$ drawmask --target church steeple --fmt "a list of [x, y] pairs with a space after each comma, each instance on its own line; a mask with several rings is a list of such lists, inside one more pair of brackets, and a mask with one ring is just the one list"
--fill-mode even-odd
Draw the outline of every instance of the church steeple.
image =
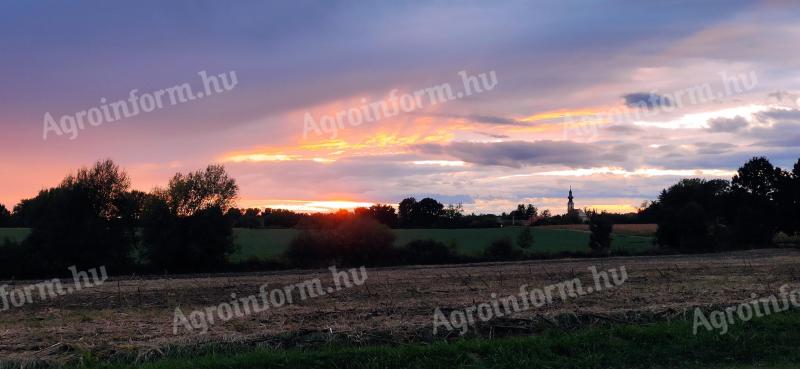
[[567, 213], [570, 214], [574, 212], [574, 204], [573, 199], [574, 199], [572, 191], [571, 186], [570, 186], [568, 198], [568, 205], [567, 203], [568, 209]]

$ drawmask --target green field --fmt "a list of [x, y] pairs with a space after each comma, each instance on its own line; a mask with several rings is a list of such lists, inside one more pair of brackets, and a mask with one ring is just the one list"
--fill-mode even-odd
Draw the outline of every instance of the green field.
[[[434, 239], [447, 244], [454, 242], [463, 254], [480, 254], [492, 241], [507, 236], [515, 240], [522, 227], [506, 227], [504, 228], [469, 229], [398, 229], [394, 230], [397, 236], [396, 245], [403, 245], [411, 241], [421, 239]], [[233, 258], [235, 262], [251, 257], [264, 258], [273, 258], [283, 253], [293, 238], [299, 231], [292, 229], [236, 229], [237, 243], [241, 248]], [[552, 253], [567, 251], [588, 251], [589, 233], [581, 231], [534, 228], [534, 246], [529, 251], [533, 252]], [[611, 247], [615, 250], [626, 250], [632, 252], [641, 252], [652, 248], [652, 237], [614, 234], [614, 240]]]
[[[402, 245], [416, 239], [433, 239], [446, 243], [454, 242], [463, 254], [478, 254], [494, 240], [507, 236], [515, 240], [522, 227], [506, 227], [502, 228], [468, 229], [394, 229], [397, 236], [396, 245]], [[284, 252], [293, 238], [300, 231], [293, 229], [240, 229], [235, 229], [236, 242], [241, 248], [233, 257], [233, 261], [239, 261], [254, 257], [264, 259], [274, 258]], [[552, 253], [567, 251], [588, 251], [589, 232], [582, 231], [542, 228], [534, 228], [534, 245], [529, 252]], [[615, 234], [611, 249], [639, 252], [652, 248], [652, 237]], [[13, 240], [21, 240], [29, 233], [29, 229], [21, 228], [0, 228], [0, 239], [7, 237]]]
[[2, 243], [4, 239], [8, 238], [12, 241], [19, 242], [23, 240], [30, 232], [30, 228], [0, 228], [0, 243]]
[[82, 368], [147, 368], [152, 369], [229, 368], [357, 368], [361, 369], [412, 368], [554, 368], [593, 369], [597, 368], [650, 369], [796, 368], [800, 358], [800, 331], [795, 328], [800, 322], [800, 314], [795, 310], [734, 324], [726, 335], [700, 329], [697, 336], [692, 334], [692, 321], [681, 320], [641, 325], [624, 324], [571, 330], [549, 330], [535, 336], [525, 336], [494, 339], [474, 339], [428, 344], [398, 344], [390, 346], [364, 347], [328, 347], [300, 350], [229, 348], [217, 347], [204, 353], [180, 353], [166, 359], [140, 365], [86, 362]]

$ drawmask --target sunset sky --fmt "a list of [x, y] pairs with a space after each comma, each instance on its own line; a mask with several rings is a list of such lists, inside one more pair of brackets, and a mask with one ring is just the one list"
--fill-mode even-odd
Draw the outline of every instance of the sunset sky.
[[[800, 157], [800, 4], [790, 1], [599, 1], [430, 2], [296, 1], [280, 2], [150, 1], [122, 4], [103, 1], [19, 1], [0, 4], [0, 202], [10, 208], [20, 200], [57, 184], [65, 175], [99, 159], [112, 158], [129, 172], [135, 188], [146, 190], [165, 185], [170, 176], [221, 162], [240, 185], [239, 205], [307, 210], [326, 210], [380, 202], [395, 204], [406, 197], [434, 197], [445, 203], [462, 203], [468, 212], [508, 212], [517, 203], [530, 203], [563, 214], [570, 185], [578, 206], [623, 211], [655, 198], [660, 190], [685, 177], [730, 178], [739, 165], [754, 155], [765, 155], [776, 165], [788, 167]], [[230, 90], [98, 125], [87, 124], [74, 138], [51, 130], [43, 140], [46, 114], [59, 118], [128, 98], [133, 89], [140, 95], [189, 82], [194, 92], [203, 90], [201, 71], [211, 75], [235, 72], [236, 84]], [[432, 105], [420, 94], [420, 106], [356, 125], [346, 122], [334, 133], [309, 131], [307, 117], [317, 120], [363, 106], [448, 83], [454, 93], [465, 91], [460, 73], [497, 77], [493, 88]]]

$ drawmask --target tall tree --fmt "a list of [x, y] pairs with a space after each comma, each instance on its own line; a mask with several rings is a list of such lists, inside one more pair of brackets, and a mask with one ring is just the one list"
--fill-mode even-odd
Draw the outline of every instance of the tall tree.
[[527, 249], [534, 245], [534, 238], [531, 226], [525, 226], [518, 235], [517, 240], [517, 245], [523, 249]]
[[33, 265], [47, 273], [61, 271], [74, 264], [79, 268], [91, 268], [103, 265], [117, 272], [131, 264], [130, 252], [136, 240], [136, 215], [135, 206], [131, 206], [129, 189], [130, 181], [126, 173], [110, 160], [97, 162], [93, 167], [80, 169], [76, 174], [67, 176], [58, 187], [42, 191], [33, 199], [23, 202], [25, 205], [14, 211], [26, 212], [25, 216], [32, 227], [31, 233], [25, 242], [32, 258], [39, 260]]
[[518, 204], [514, 211], [510, 212], [510, 216], [519, 221], [536, 217], [538, 210], [533, 204]]
[[414, 225], [416, 205], [418, 203], [414, 197], [404, 198], [399, 204], [398, 207], [399, 216], [399, 220], [402, 226], [412, 226]]
[[395, 208], [390, 205], [380, 204], [374, 204], [367, 209], [367, 213], [368, 213], [370, 217], [387, 226], [392, 227], [397, 226], [398, 217]]
[[232, 206], [238, 193], [238, 187], [233, 179], [228, 176], [223, 165], [209, 165], [205, 170], [193, 172], [186, 174], [178, 173], [172, 177], [166, 190], [159, 191], [159, 196], [163, 198], [175, 213], [182, 216], [191, 215], [200, 210], [213, 207], [219, 207], [224, 213]]
[[441, 216], [443, 215], [444, 205], [432, 198], [425, 198], [416, 203], [413, 212], [416, 225], [426, 227], [430, 227], [437, 223]]
[[740, 244], [750, 246], [763, 246], [771, 243], [774, 234], [779, 227], [780, 219], [776, 198], [780, 196], [778, 188], [788, 174], [779, 168], [774, 166], [765, 157], [754, 157], [743, 165], [733, 178], [732, 183], [734, 191], [733, 196], [730, 202], [734, 213], [733, 229], [736, 234], [736, 239]]
[[148, 201], [143, 219], [143, 240], [145, 255], [154, 266], [169, 271], [184, 272], [217, 270], [225, 264], [227, 259], [235, 250], [232, 225], [225, 213], [232, 205], [237, 195], [238, 187], [233, 179], [229, 177], [222, 166], [211, 165], [204, 171], [198, 171], [185, 175], [178, 173], [170, 180], [168, 188], [156, 190], [155, 196]]
[[610, 251], [612, 239], [611, 234], [613, 230], [613, 225], [609, 219], [603, 214], [596, 214], [591, 217], [589, 222], [590, 234], [589, 246], [592, 251], [599, 254], [606, 254]]
[[781, 177], [777, 192], [775, 196], [776, 206], [778, 210], [779, 220], [778, 224], [781, 231], [791, 235], [800, 232], [800, 159], [798, 159], [791, 172], [785, 173]]
[[0, 227], [7, 227], [11, 225], [11, 214], [7, 208], [2, 204], [0, 204]]
[[445, 208], [442, 211], [440, 216], [442, 225], [448, 227], [458, 227], [462, 225], [464, 218], [464, 212], [463, 205], [460, 203], [456, 205], [450, 204]]
[[782, 171], [771, 164], [769, 160], [764, 157], [754, 157], [744, 164], [733, 178], [732, 183], [734, 187], [742, 189], [756, 197], [762, 199], [772, 199], [782, 175]]
[[794, 165], [792, 171], [793, 177], [798, 178], [800, 178], [800, 157]]
[[684, 179], [662, 191], [657, 201], [649, 206], [656, 212], [655, 216], [658, 220], [658, 229], [656, 235], [657, 240], [660, 245], [674, 248], [686, 252], [712, 251], [715, 247], [708, 231], [710, 226], [716, 222], [725, 218], [729, 212], [726, 208], [730, 192], [730, 186], [728, 182], [723, 180], [707, 180], [695, 178]]

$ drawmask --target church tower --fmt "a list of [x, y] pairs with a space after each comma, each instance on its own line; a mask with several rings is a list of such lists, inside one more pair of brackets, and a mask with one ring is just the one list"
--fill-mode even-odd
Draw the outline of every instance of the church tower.
[[570, 214], [574, 213], [575, 209], [574, 208], [574, 204], [573, 199], [574, 199], [572, 191], [570, 185], [570, 188], [568, 198], [568, 203], [567, 205], [568, 209], [567, 213]]

